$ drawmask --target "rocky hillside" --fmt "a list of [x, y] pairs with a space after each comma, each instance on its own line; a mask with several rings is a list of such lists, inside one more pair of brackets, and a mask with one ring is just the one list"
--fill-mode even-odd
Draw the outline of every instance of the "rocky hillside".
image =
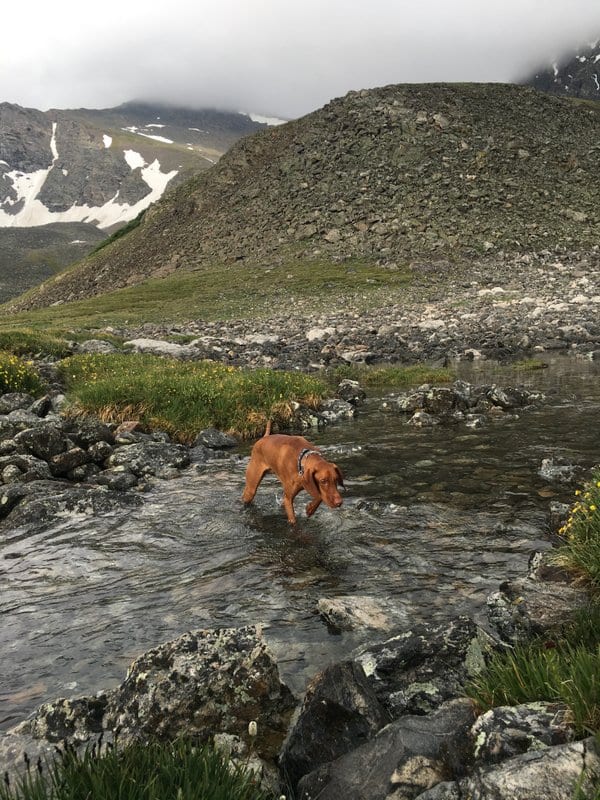
[[540, 90], [554, 94], [590, 100], [600, 100], [600, 39], [595, 42], [581, 48], [573, 55], [565, 56], [535, 74], [532, 78], [528, 79], [526, 83]]
[[600, 239], [600, 109], [519, 86], [473, 84], [392, 86], [349, 94], [300, 119], [241, 140], [212, 168], [171, 192], [149, 210], [139, 228], [14, 304], [14, 308], [30, 308], [89, 296], [179, 270], [199, 270], [204, 264], [242, 261], [252, 268], [316, 258], [337, 261], [359, 257], [393, 268], [410, 264], [432, 269], [478, 257], [537, 251], [562, 246], [572, 250], [592, 248]]

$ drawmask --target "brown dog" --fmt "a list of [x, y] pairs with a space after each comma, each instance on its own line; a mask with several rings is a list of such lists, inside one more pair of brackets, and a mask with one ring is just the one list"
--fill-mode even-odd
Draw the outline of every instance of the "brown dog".
[[246, 505], [252, 502], [261, 481], [266, 473], [272, 472], [278, 477], [284, 488], [284, 506], [289, 522], [295, 525], [296, 519], [293, 504], [294, 499], [299, 492], [304, 489], [314, 498], [306, 507], [306, 514], [310, 517], [323, 501], [331, 508], [339, 508], [343, 501], [337, 489], [338, 484], [343, 487], [343, 476], [336, 464], [326, 461], [315, 447], [303, 437], [279, 434], [270, 435], [271, 422], [269, 422], [264, 436], [255, 443], [246, 472], [246, 483], [242, 498]]

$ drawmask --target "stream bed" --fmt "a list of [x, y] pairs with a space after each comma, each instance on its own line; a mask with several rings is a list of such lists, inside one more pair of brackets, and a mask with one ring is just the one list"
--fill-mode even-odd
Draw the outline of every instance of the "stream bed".
[[0, 729], [15, 725], [42, 702], [60, 697], [95, 693], [121, 682], [132, 659], [147, 649], [191, 629], [261, 623], [286, 683], [299, 695], [310, 677], [329, 663], [347, 656], [360, 644], [386, 636], [372, 630], [332, 633], [315, 610], [319, 598], [366, 595], [392, 603], [400, 628], [424, 621], [444, 621], [465, 613], [485, 625], [487, 596], [503, 580], [524, 575], [531, 551], [551, 547], [548, 524], [551, 501], [571, 502], [575, 485], [540, 476], [542, 460], [580, 465], [582, 474], [600, 460], [600, 363], [566, 358], [551, 361], [547, 369], [524, 373], [489, 363], [457, 365], [460, 378], [475, 383], [519, 384], [546, 393], [546, 401], [513, 415], [490, 416], [482, 427], [468, 428], [463, 422], [418, 429], [372, 392], [355, 420], [307, 435], [343, 470], [347, 482], [344, 506], [335, 512], [322, 506], [310, 521], [303, 516], [304, 494], [296, 498], [299, 525], [293, 530], [284, 517], [279, 483], [270, 476], [263, 481], [253, 506], [244, 510], [240, 500], [250, 443], [223, 459], [185, 470], [178, 479], [154, 482], [141, 507], [94, 517], [70, 514], [46, 527], [31, 525], [0, 533]]

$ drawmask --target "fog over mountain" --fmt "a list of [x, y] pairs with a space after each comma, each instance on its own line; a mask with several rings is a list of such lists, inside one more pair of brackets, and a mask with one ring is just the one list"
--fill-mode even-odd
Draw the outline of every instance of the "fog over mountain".
[[3, 11], [3, 44], [0, 54], [0, 100], [37, 108], [111, 107], [133, 99], [168, 102], [181, 105], [237, 110], [289, 118], [304, 114], [349, 90], [406, 82], [449, 81], [516, 81], [600, 35], [600, 4], [595, 0], [573, 0], [567, 5], [557, 0], [509, 0], [484, 4], [475, 0], [432, 0], [424, 4], [394, 0], [375, 0], [368, 4], [354, 0], [306, 0], [302, 3], [277, 0], [223, 0], [220, 4], [175, 0], [166, 5], [110, 0], [92, 6], [66, 0], [38, 6], [34, 15], [26, 4], [9, 4]]

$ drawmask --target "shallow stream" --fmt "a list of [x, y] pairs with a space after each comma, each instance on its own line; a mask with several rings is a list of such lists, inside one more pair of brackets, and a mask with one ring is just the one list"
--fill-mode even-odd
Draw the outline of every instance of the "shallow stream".
[[[145, 496], [143, 507], [94, 518], [70, 515], [47, 528], [19, 528], [0, 535], [0, 729], [16, 724], [44, 700], [97, 692], [122, 682], [129, 662], [139, 653], [190, 629], [261, 622], [285, 681], [300, 694], [309, 677], [330, 662], [344, 657], [365, 640], [381, 637], [372, 631], [332, 634], [314, 609], [320, 597], [367, 595], [393, 602], [405, 627], [423, 620], [444, 621], [466, 612], [485, 625], [485, 598], [503, 580], [525, 574], [530, 551], [550, 547], [547, 531], [550, 501], [571, 501], [574, 486], [545, 480], [538, 472], [544, 457], [589, 467], [600, 461], [600, 364], [559, 358], [546, 369], [524, 374], [490, 364], [458, 366], [460, 377], [475, 383], [522, 384], [548, 393], [544, 403], [513, 416], [492, 417], [481, 428], [469, 428], [463, 423], [420, 429], [408, 426], [404, 416], [382, 408], [382, 398], [371, 397], [355, 421], [328, 428], [309, 437], [344, 470], [347, 488], [344, 506], [337, 512], [322, 507], [310, 521], [300, 513], [298, 528], [291, 529], [279, 504], [281, 490], [275, 478], [265, 478], [252, 508], [243, 510], [240, 500], [249, 445], [241, 448], [238, 455], [199, 469], [193, 466], [173, 481], [157, 481]], [[303, 494], [295, 500], [299, 512], [306, 498]]]

